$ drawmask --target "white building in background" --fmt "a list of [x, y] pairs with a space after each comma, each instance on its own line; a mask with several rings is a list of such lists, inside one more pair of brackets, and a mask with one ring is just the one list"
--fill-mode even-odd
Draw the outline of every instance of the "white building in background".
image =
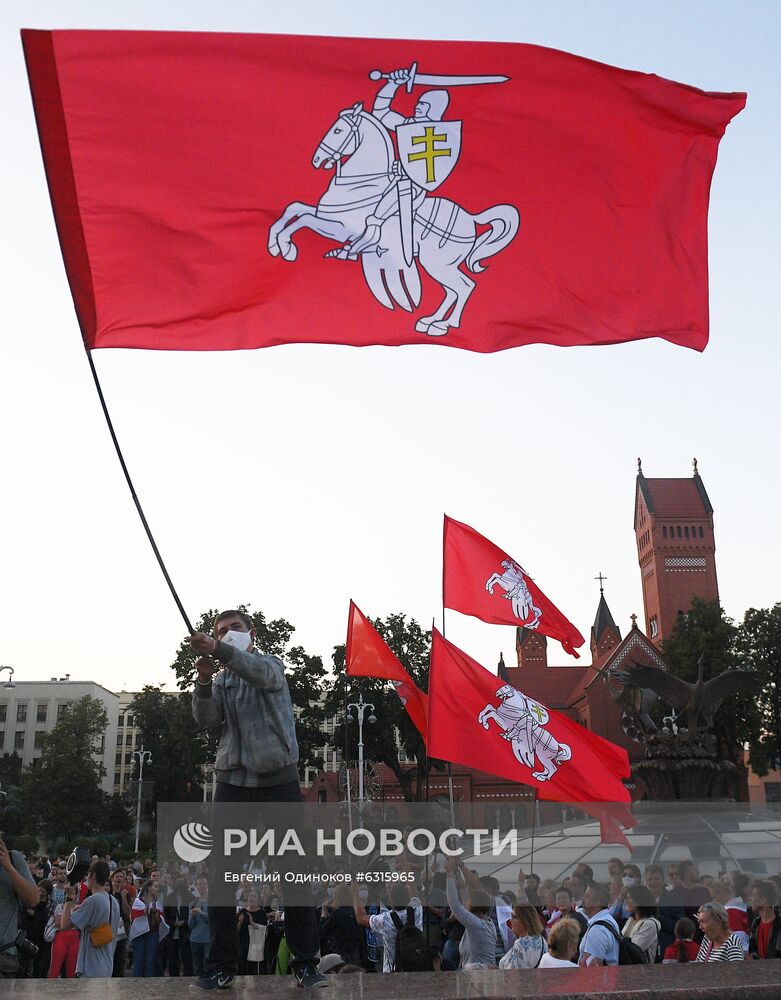
[[71, 681], [68, 674], [62, 679], [53, 678], [49, 681], [17, 681], [12, 689], [0, 685], [0, 753], [16, 754], [22, 758], [22, 767], [27, 767], [41, 755], [40, 739], [42, 734], [51, 732], [62, 716], [68, 704], [88, 695], [101, 701], [108, 717], [108, 724], [95, 757], [100, 759], [105, 769], [102, 787], [108, 793], [114, 792], [114, 750], [117, 734], [119, 697], [104, 687], [91, 681]]

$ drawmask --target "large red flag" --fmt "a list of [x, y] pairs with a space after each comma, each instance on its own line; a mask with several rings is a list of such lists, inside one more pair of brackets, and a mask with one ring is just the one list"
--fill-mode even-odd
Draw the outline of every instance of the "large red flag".
[[708, 93], [652, 75], [624, 70], [551, 49], [522, 44], [171, 32], [26, 30], [21, 34], [58, 233], [86, 346], [202, 350], [251, 348], [304, 341], [358, 345], [432, 343], [485, 352], [536, 342], [570, 346], [656, 337], [701, 350], [708, 338], [707, 221], [709, 190], [720, 138], [745, 103], [744, 93]]
[[428, 702], [427, 695], [416, 686], [401, 663], [371, 623], [354, 603], [350, 600], [346, 652], [346, 673], [351, 676], [361, 676], [386, 679], [392, 682], [400, 699], [410, 718], [425, 742], [427, 733], [427, 722]]
[[443, 597], [444, 606], [490, 623], [523, 626], [560, 641], [565, 651], [578, 658], [575, 648], [583, 645], [584, 639], [578, 630], [546, 596], [517, 561], [471, 527], [444, 516]]
[[620, 779], [630, 776], [627, 752], [607, 742], [560, 713], [547, 708], [496, 677], [434, 630], [429, 679], [428, 751], [431, 757], [472, 767], [534, 787], [540, 799], [578, 803], [628, 803], [631, 797]]

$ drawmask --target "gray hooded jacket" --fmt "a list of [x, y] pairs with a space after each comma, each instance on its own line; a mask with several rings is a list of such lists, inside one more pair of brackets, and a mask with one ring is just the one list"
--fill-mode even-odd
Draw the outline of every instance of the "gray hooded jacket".
[[216, 772], [230, 772], [240, 768], [251, 774], [267, 778], [296, 764], [299, 758], [295, 729], [293, 708], [282, 662], [278, 657], [250, 651], [240, 651], [220, 641], [214, 655], [227, 668], [213, 677], [211, 684], [205, 685], [196, 682], [192, 700], [193, 717], [201, 725], [225, 724], [215, 760]]

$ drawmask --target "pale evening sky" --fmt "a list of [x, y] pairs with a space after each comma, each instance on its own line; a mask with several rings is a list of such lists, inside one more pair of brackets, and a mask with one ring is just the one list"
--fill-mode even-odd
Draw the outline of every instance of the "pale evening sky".
[[[6, 3], [0, 15], [4, 106], [3, 256], [4, 320], [0, 341], [2, 468], [0, 535], [0, 663], [14, 666], [17, 681], [63, 676], [95, 680], [116, 691], [174, 679], [167, 668], [185, 631], [138, 522], [108, 436], [87, 368], [52, 220], [18, 33], [21, 27], [162, 29], [496, 40], [540, 44], [716, 91], [747, 90], [749, 102], [722, 139], [712, 191], [710, 218], [711, 343], [702, 355], [658, 341], [593, 348], [528, 347], [492, 355], [447, 351], [297, 345], [250, 352], [192, 354], [114, 350], [96, 351], [95, 360], [132, 475], [161, 550], [189, 614], [243, 602], [296, 625], [295, 641], [328, 661], [333, 645], [344, 641], [349, 597], [371, 616], [407, 611], [427, 627], [441, 620], [441, 535], [443, 511], [472, 525], [520, 559], [542, 587], [587, 637], [598, 599], [597, 572], [606, 574], [605, 596], [623, 632], [643, 604], [631, 521], [637, 455], [647, 476], [689, 476], [694, 455], [715, 510], [721, 602], [733, 617], [780, 600], [778, 535], [779, 320], [777, 303], [779, 231], [779, 9], [777, 3], [665, 2], [342, 2], [74, 3]], [[447, 613], [447, 636], [488, 667], [513, 655], [514, 631]], [[372, 90], [361, 81], [356, 99], [371, 100]], [[552, 662], [570, 659], [553, 643]]]

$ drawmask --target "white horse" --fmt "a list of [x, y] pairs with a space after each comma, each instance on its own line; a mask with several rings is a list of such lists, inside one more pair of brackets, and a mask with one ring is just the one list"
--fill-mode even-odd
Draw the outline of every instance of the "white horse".
[[[504, 570], [503, 574], [495, 573], [486, 581], [486, 590], [493, 596], [493, 588], [498, 585], [505, 591], [504, 598], [511, 600], [514, 615], [529, 629], [537, 629], [542, 615], [542, 610], [534, 604], [532, 596], [525, 579], [522, 568], [507, 560], [501, 563]], [[525, 621], [530, 615], [534, 616], [530, 622]]]
[[543, 726], [549, 719], [548, 713], [543, 707], [509, 685], [503, 685], [495, 694], [502, 700], [498, 708], [488, 703], [478, 716], [478, 722], [488, 731], [492, 719], [503, 730], [502, 737], [511, 742], [514, 755], [519, 762], [530, 768], [534, 766], [535, 756], [539, 762], [540, 769], [532, 772], [532, 777], [539, 781], [549, 780], [557, 773], [558, 765], [571, 759], [571, 749], [568, 745], [559, 743]]
[[[343, 245], [352, 243], [364, 232], [366, 221], [385, 193], [397, 183], [394, 148], [386, 128], [358, 103], [342, 112], [315, 149], [312, 161], [314, 168], [335, 169], [335, 175], [316, 206], [292, 201], [269, 229], [268, 253], [295, 262], [298, 250], [292, 236], [303, 228]], [[459, 327], [464, 307], [476, 284], [459, 266], [463, 263], [473, 274], [485, 270], [481, 262], [503, 250], [516, 235], [521, 221], [516, 207], [500, 204], [474, 216], [448, 199], [426, 196], [415, 211], [413, 223], [413, 253], [425, 271], [441, 285], [446, 295], [435, 312], [418, 320], [414, 329], [435, 336], [445, 335], [450, 327]], [[364, 275], [373, 295], [388, 310], [399, 306], [410, 313], [420, 306], [421, 282], [415, 259], [410, 266], [404, 261], [399, 216], [393, 215], [383, 223], [379, 244], [360, 255]], [[479, 224], [491, 227], [478, 235]], [[352, 258], [345, 254], [331, 255]]]

